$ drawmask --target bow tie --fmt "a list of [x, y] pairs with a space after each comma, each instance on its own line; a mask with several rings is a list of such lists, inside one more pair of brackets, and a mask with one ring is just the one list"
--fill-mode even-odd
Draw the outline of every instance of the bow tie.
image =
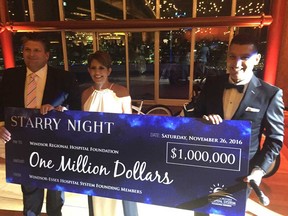
[[225, 84], [225, 88], [228, 89], [234, 88], [238, 90], [237, 91], [240, 93], [243, 93], [244, 87], [244, 85], [236, 85], [228, 82], [228, 83]]

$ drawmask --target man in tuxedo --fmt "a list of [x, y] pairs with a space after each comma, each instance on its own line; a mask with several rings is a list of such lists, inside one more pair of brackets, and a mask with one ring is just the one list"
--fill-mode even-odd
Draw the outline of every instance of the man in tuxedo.
[[[64, 106], [70, 109], [81, 110], [81, 104], [79, 87], [73, 73], [62, 70], [53, 68], [47, 65], [49, 57], [49, 41], [40, 33], [28, 33], [23, 39], [23, 58], [26, 66], [21, 67], [11, 68], [3, 71], [3, 75], [0, 92], [0, 119], [1, 123], [0, 130], [0, 137], [4, 142], [8, 142], [12, 138], [10, 133], [5, 127], [4, 122], [4, 107], [18, 107], [40, 109], [41, 114], [45, 114], [49, 111], [55, 109], [61, 110]], [[40, 215], [43, 203], [44, 195], [44, 189], [26, 185], [22, 185], [23, 200], [24, 208], [24, 215], [31, 216]], [[64, 203], [64, 193], [60, 191], [47, 190], [46, 204], [47, 214], [51, 216], [60, 216], [62, 207]], [[33, 91], [35, 92], [32, 105], [28, 103], [29, 98], [28, 94], [29, 88], [30, 76], [36, 76], [34, 79], [36, 83]]]
[[[202, 118], [214, 124], [220, 124], [223, 120], [247, 120], [252, 123], [251, 134], [251, 141], [249, 153], [249, 174], [243, 181], [255, 180], [256, 184], [259, 186], [263, 177], [278, 156], [282, 147], [284, 135], [284, 106], [282, 98], [283, 94], [282, 90], [277, 87], [271, 85], [256, 77], [253, 72], [254, 66], [259, 63], [261, 56], [258, 52], [257, 42], [250, 35], [238, 34], [232, 40], [228, 49], [227, 60], [227, 74], [219, 76], [215, 76], [207, 77], [206, 82], [195, 104], [194, 111], [188, 116]], [[261, 136], [266, 137], [261, 148], [260, 144]]]

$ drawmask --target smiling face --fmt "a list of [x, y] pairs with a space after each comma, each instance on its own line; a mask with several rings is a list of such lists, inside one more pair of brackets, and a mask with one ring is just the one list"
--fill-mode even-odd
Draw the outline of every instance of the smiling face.
[[24, 61], [27, 67], [33, 72], [35, 72], [39, 70], [47, 64], [49, 57], [49, 52], [45, 51], [45, 49], [44, 44], [39, 41], [35, 41], [29, 40], [28, 41], [24, 43], [23, 50], [23, 55]]
[[112, 71], [111, 68], [108, 68], [103, 65], [98, 61], [95, 59], [93, 59], [88, 69], [90, 75], [95, 84], [96, 89], [101, 90], [99, 89], [106, 88], [109, 86], [108, 77]]
[[228, 51], [227, 58], [227, 70], [230, 75], [231, 79], [236, 83], [244, 80], [248, 77], [250, 77], [253, 72], [253, 70], [254, 66], [258, 64], [260, 60], [261, 56], [261, 55], [256, 52], [253, 44], [242, 44], [244, 45], [236, 44], [231, 44]]

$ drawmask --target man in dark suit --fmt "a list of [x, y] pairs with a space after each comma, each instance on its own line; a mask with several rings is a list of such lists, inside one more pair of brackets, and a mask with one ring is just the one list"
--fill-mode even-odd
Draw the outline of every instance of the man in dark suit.
[[[61, 110], [65, 106], [70, 109], [81, 110], [81, 104], [79, 88], [76, 79], [72, 73], [62, 70], [53, 68], [47, 65], [49, 57], [49, 41], [39, 33], [28, 33], [23, 39], [23, 55], [25, 66], [8, 69], [3, 72], [3, 76], [1, 84], [0, 95], [0, 121], [2, 121], [2, 125], [0, 127], [0, 138], [6, 142], [11, 139], [11, 134], [5, 127], [3, 122], [4, 118], [4, 107], [18, 107], [40, 109], [41, 114], [45, 114], [49, 111], [55, 109]], [[24, 211], [24, 215], [33, 216], [40, 215], [44, 197], [44, 189], [36, 188], [35, 187], [22, 185]], [[46, 199], [47, 205], [47, 214], [51, 216], [61, 216], [61, 209], [64, 203], [64, 193], [60, 191], [47, 190], [47, 195]], [[29, 84], [28, 83], [31, 75], [36, 74], [36, 83], [35, 99], [32, 107], [27, 104], [28, 100], [27, 92], [29, 88]]]
[[[261, 56], [258, 52], [257, 43], [251, 36], [238, 34], [231, 41], [228, 51], [227, 58], [227, 74], [221, 76], [207, 77], [205, 85], [198, 98], [195, 104], [194, 111], [189, 115], [192, 117], [200, 117], [214, 124], [220, 124], [223, 119], [228, 120], [247, 120], [252, 122], [251, 141], [249, 155], [250, 162], [249, 167], [250, 173], [244, 181], [254, 180], [258, 186], [260, 185], [262, 178], [278, 156], [282, 147], [284, 135], [284, 106], [282, 98], [283, 94], [282, 90], [265, 82], [254, 75], [253, 70], [254, 66], [259, 63]], [[265, 137], [262, 148], [260, 145], [261, 136]]]

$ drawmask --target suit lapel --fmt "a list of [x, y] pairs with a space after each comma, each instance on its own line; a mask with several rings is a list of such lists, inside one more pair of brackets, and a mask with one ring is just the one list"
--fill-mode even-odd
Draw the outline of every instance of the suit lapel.
[[223, 104], [223, 100], [222, 100], [225, 87], [225, 83], [229, 82], [228, 81], [229, 76], [230, 75], [226, 74], [222, 76], [215, 76], [209, 83], [207, 88], [209, 89], [208, 95], [209, 100], [206, 101], [207, 112], [204, 114], [213, 114], [217, 113], [219, 115], [223, 118], [224, 118]]
[[56, 87], [52, 85], [55, 85], [54, 81], [53, 83], [54, 77], [53, 79], [54, 73], [53, 75], [53, 70], [52, 68], [48, 66], [47, 70], [47, 74], [45, 86], [43, 95], [42, 104], [44, 104], [48, 103], [49, 99], [51, 96], [51, 89], [53, 89]]
[[[222, 79], [218, 81], [219, 83], [216, 82], [214, 83], [221, 87], [218, 89], [219, 88], [214, 88], [215, 96], [213, 99], [215, 99], [215, 103], [212, 105], [213, 109], [217, 109], [212, 112], [213, 113], [217, 113], [223, 118], [224, 118], [223, 101], [223, 96], [225, 88], [225, 83], [227, 83], [229, 78], [229, 74], [226, 74]], [[221, 100], [217, 100], [217, 98], [221, 98]], [[218, 84], [220, 83], [220, 85]]]
[[15, 94], [18, 95], [19, 99], [18, 103], [22, 106], [25, 107], [25, 90], [26, 74], [27, 72], [26, 67], [21, 67], [20, 72], [21, 70], [20, 74], [17, 74], [17, 76], [15, 78], [13, 85], [15, 85], [18, 87], [16, 88], [15, 89]]
[[260, 80], [254, 75], [253, 75], [250, 82], [249, 83], [247, 89], [243, 98], [241, 102], [232, 119], [240, 119], [241, 115], [245, 112], [245, 110], [249, 103], [250, 105], [252, 100], [253, 102], [254, 100], [254, 99], [258, 93], [257, 88], [262, 84], [258, 81]]

